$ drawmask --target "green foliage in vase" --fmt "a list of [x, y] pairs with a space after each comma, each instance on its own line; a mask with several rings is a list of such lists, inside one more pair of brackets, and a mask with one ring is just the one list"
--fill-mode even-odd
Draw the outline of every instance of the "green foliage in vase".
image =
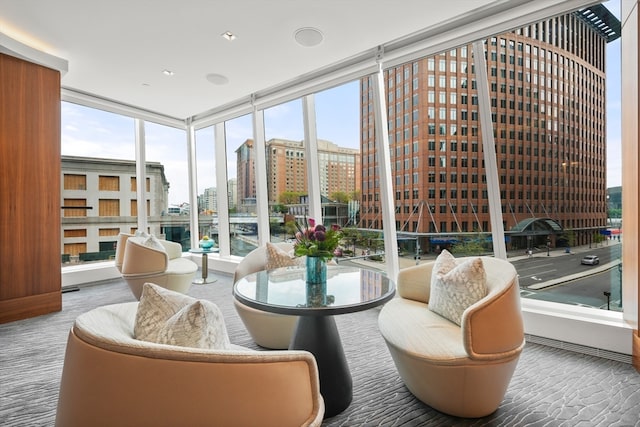
[[320, 257], [327, 261], [334, 256], [334, 251], [339, 245], [342, 238], [342, 232], [340, 226], [333, 224], [328, 230], [323, 224], [316, 224], [314, 219], [309, 218], [305, 220], [305, 227], [301, 226], [296, 222], [296, 226], [298, 230], [295, 235], [296, 239], [294, 246], [294, 254], [297, 256], [303, 256]]

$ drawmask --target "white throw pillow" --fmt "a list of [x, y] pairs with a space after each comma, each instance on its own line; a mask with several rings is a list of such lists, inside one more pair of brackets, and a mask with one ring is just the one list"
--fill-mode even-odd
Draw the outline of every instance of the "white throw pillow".
[[168, 290], [151, 283], [145, 283], [139, 303], [134, 326], [134, 334], [136, 339], [158, 343], [189, 347], [212, 349], [225, 349], [230, 347], [229, 340], [223, 316], [218, 306], [209, 301], [196, 299], [183, 294]]
[[434, 265], [432, 272], [431, 280], [432, 285], [437, 275], [442, 275], [447, 273], [452, 270], [457, 266], [457, 262], [454, 256], [447, 250], [443, 249], [436, 259]]
[[160, 241], [159, 239], [152, 235], [150, 235], [144, 239], [143, 244], [144, 246], [158, 250], [164, 252], [166, 251], [164, 246]]
[[481, 258], [476, 258], [465, 260], [458, 264], [457, 260], [445, 249], [437, 258], [432, 274], [430, 296], [428, 308], [432, 311], [459, 325], [460, 325], [463, 312], [470, 306], [486, 296], [487, 292], [486, 281], [486, 272]]
[[267, 241], [266, 246], [266, 270], [272, 270], [278, 268], [291, 266], [295, 266], [299, 265], [299, 260], [277, 246]]

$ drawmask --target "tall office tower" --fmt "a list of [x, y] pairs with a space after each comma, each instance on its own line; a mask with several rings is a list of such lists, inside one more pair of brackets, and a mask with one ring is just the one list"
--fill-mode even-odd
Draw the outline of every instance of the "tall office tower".
[[217, 207], [217, 187], [210, 187], [205, 189], [202, 198], [202, 204], [201, 209], [205, 211], [217, 212], [218, 208]]
[[[307, 162], [303, 141], [294, 141], [279, 139], [272, 139], [266, 142], [267, 150], [267, 167], [269, 198], [270, 202], [278, 202], [280, 194], [284, 192], [307, 192]], [[340, 147], [330, 141], [318, 140], [318, 155], [320, 187], [320, 192], [322, 196], [329, 198], [336, 192], [352, 193], [360, 188], [360, 150]]]
[[237, 193], [237, 180], [234, 178], [230, 178], [232, 179], [229, 179], [227, 184], [228, 192], [228, 203], [229, 209], [235, 209], [236, 207]]
[[[606, 225], [607, 213], [606, 186], [605, 45], [620, 36], [620, 23], [604, 6], [598, 5], [588, 9], [536, 23], [485, 41], [490, 102], [490, 115], [493, 128], [504, 227], [517, 247], [565, 238], [567, 231], [574, 234], [576, 244], [587, 244]], [[397, 230], [424, 236], [427, 244], [451, 241], [466, 232], [490, 232], [489, 205], [479, 117], [480, 113], [471, 46], [460, 47], [384, 71], [396, 225]], [[373, 99], [370, 79], [361, 80], [361, 123], [362, 191], [361, 226], [381, 230], [379, 174], [374, 142]]]
[[256, 195], [255, 166], [254, 141], [248, 138], [236, 151], [237, 157], [237, 193], [237, 197], [235, 205], [239, 212], [254, 211], [254, 209], [250, 209], [246, 206], [251, 205], [255, 206]]

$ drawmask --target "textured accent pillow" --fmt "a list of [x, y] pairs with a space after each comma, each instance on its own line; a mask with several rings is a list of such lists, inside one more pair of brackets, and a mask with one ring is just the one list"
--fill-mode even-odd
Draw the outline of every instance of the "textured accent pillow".
[[456, 260], [448, 251], [444, 256], [440, 263], [436, 260], [433, 270], [428, 308], [432, 311], [459, 325], [461, 324], [461, 320], [464, 310], [487, 295], [486, 274], [481, 257], [467, 260], [459, 264], [455, 263], [451, 264], [451, 259]]
[[145, 283], [139, 303], [134, 326], [134, 335], [136, 339], [162, 344], [209, 349], [225, 349], [230, 347], [229, 340], [223, 316], [218, 306], [209, 301], [196, 299], [183, 294], [168, 290], [151, 283]]
[[165, 252], [165, 248], [159, 240], [155, 236], [151, 235], [150, 235], [143, 240], [143, 245], [151, 248], [154, 249]]
[[278, 268], [291, 266], [295, 266], [299, 265], [299, 261], [294, 257], [274, 244], [267, 242], [266, 245], [266, 270], [272, 270]]
[[436, 259], [432, 272], [431, 280], [432, 284], [436, 279], [437, 275], [445, 274], [452, 270], [457, 266], [457, 262], [454, 256], [447, 250], [443, 249]]

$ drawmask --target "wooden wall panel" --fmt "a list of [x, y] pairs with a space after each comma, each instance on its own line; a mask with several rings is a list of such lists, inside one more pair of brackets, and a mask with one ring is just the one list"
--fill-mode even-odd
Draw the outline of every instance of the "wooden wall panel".
[[60, 228], [60, 107], [60, 72], [9, 56], [0, 53], [0, 323], [26, 317], [30, 317], [61, 309]]

